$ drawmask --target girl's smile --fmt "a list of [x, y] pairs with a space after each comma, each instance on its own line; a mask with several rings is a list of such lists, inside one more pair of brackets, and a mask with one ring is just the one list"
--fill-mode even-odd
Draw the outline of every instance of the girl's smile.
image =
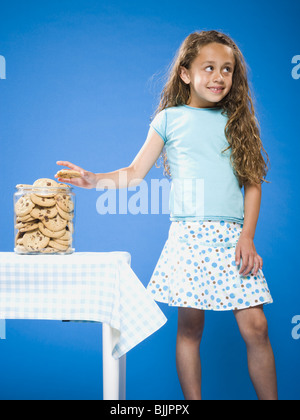
[[212, 88], [207, 88], [211, 90], [211, 92], [218, 94], [222, 93], [224, 89], [225, 88], [219, 87], [221, 88], [215, 87], [210, 87]]
[[190, 85], [190, 97], [188, 105], [196, 107], [213, 107], [225, 97], [229, 92], [232, 86], [232, 80], [234, 69], [234, 56], [231, 48], [225, 45], [219, 43], [213, 42], [201, 48], [199, 55], [197, 57], [192, 63], [189, 69], [181, 67], [180, 77], [185, 83]]

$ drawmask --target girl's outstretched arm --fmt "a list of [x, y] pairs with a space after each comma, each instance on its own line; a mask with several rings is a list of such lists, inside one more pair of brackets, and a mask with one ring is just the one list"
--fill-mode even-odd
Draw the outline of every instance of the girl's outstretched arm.
[[152, 127], [150, 127], [146, 141], [138, 153], [133, 161], [129, 166], [112, 172], [95, 174], [67, 161], [57, 161], [58, 165], [63, 166], [81, 173], [81, 178], [66, 179], [60, 178], [56, 175], [55, 176], [59, 182], [68, 183], [78, 187], [90, 189], [98, 187], [99, 188], [107, 188], [112, 189], [127, 188], [129, 185], [133, 187], [139, 184], [148, 173], [158, 158], [164, 146], [164, 142]]

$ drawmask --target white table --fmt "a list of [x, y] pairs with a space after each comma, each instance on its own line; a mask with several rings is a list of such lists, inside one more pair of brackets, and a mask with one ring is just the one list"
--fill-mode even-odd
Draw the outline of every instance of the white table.
[[103, 322], [103, 400], [110, 400], [125, 399], [126, 387], [126, 353], [131, 349], [163, 326], [167, 320], [164, 315], [131, 268], [131, 255], [126, 252], [76, 253], [69, 255], [18, 255], [14, 253], [0, 253], [0, 319], [2, 323], [0, 331], [5, 339], [5, 330], [2, 320], [9, 319], [68, 320], [73, 321]]

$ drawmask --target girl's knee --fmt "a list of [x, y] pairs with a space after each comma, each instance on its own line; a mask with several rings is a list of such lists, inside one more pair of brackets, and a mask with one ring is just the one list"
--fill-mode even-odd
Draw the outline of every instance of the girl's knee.
[[204, 327], [204, 312], [199, 310], [194, 310], [190, 311], [184, 310], [186, 311], [179, 311], [178, 322], [178, 336], [183, 338], [195, 341], [201, 341], [203, 333]]
[[262, 315], [251, 318], [247, 322], [240, 326], [241, 333], [246, 343], [250, 344], [253, 343], [263, 343], [267, 342], [268, 338], [268, 323], [263, 313]]
[[202, 325], [198, 326], [197, 325], [195, 326], [188, 326], [185, 328], [178, 328], [178, 337], [184, 338], [187, 339], [194, 341], [201, 341], [204, 329]]

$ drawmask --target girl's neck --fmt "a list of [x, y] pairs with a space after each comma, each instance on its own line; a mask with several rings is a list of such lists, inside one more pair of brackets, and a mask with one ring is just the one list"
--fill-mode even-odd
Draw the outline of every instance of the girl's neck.
[[186, 104], [182, 105], [188, 108], [199, 110], [213, 110], [222, 108], [220, 106], [204, 107], [198, 107]]

